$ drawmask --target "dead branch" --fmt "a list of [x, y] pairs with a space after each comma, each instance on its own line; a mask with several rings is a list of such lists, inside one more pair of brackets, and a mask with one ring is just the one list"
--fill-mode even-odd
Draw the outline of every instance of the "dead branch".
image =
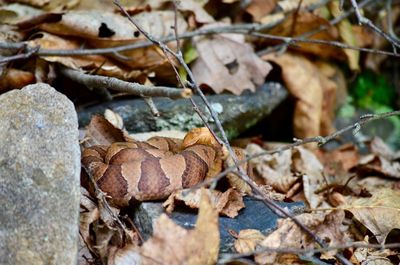
[[80, 83], [90, 88], [95, 88], [112, 89], [121, 92], [125, 92], [129, 94], [145, 97], [151, 97], [155, 96], [168, 97], [173, 99], [182, 98], [190, 98], [192, 94], [191, 89], [182, 89], [170, 87], [156, 86], [150, 86], [142, 85], [138, 83], [129, 82], [125, 81], [112, 77], [108, 77], [97, 75], [91, 75], [83, 73], [83, 72], [64, 67], [60, 67], [60, 72], [65, 76], [76, 82]]
[[350, 0], [351, 4], [355, 10], [355, 13], [359, 24], [361, 25], [365, 25], [386, 39], [393, 47], [394, 53], [398, 53], [395, 51], [400, 47], [400, 43], [394, 38], [390, 35], [385, 32], [378, 27], [369, 19], [362, 15], [359, 7], [356, 1], [357, 0]]

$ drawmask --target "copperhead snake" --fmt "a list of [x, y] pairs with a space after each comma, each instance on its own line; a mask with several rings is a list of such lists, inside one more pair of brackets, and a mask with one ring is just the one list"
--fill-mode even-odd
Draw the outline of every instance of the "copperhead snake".
[[[201, 182], [206, 178], [214, 176], [222, 170], [223, 162], [221, 150], [214, 145], [197, 143], [185, 146], [181, 140], [163, 137], [154, 137], [144, 142], [137, 141], [129, 142], [117, 142], [107, 146], [98, 145], [89, 147], [82, 151], [82, 166], [86, 169], [87, 173], [92, 175], [99, 188], [109, 196], [114, 204], [122, 206], [127, 205], [132, 198], [141, 201], [165, 199], [174, 191], [192, 187]], [[241, 149], [235, 148], [236, 154], [243, 157]]]

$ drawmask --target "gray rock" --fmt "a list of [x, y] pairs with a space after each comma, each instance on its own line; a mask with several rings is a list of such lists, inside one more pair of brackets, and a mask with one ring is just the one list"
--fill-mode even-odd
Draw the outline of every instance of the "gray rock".
[[[220, 252], [223, 253], [229, 253], [234, 251], [233, 249], [234, 237], [228, 232], [231, 230], [238, 232], [244, 229], [255, 229], [259, 230], [265, 234], [272, 232], [276, 227], [276, 222], [279, 217], [273, 212], [261, 201], [249, 197], [245, 197], [244, 200], [246, 207], [238, 213], [240, 214], [234, 218], [225, 217], [223, 216], [219, 217], [220, 239], [221, 237]], [[134, 215], [134, 221], [141, 233], [144, 239], [148, 239], [152, 235], [154, 221], [165, 211], [161, 202], [143, 202], [138, 207]], [[186, 208], [177, 207], [175, 211], [171, 215], [172, 220], [179, 225], [188, 229], [193, 229], [198, 215], [196, 211], [190, 211]], [[301, 202], [288, 203], [282, 202], [277, 202], [280, 206], [285, 207], [293, 214], [299, 214], [304, 212], [305, 204]]]
[[[205, 126], [203, 122], [200, 118], [194, 111], [190, 101], [186, 99], [173, 100], [166, 98], [152, 98], [161, 115], [160, 117], [156, 117], [150, 112], [149, 108], [142, 99], [126, 100], [117, 100], [82, 110], [78, 113], [80, 126], [86, 126], [90, 121], [92, 115], [97, 114], [102, 114], [108, 108], [119, 114], [123, 118], [126, 129], [130, 132], [143, 132], [167, 130], [174, 130], [187, 131], [193, 128]], [[238, 96], [230, 94], [223, 94], [207, 96], [207, 98], [215, 112], [217, 112], [228, 137], [232, 139], [251, 127], [264, 118], [282, 102], [286, 98], [288, 94], [286, 90], [281, 84], [273, 82], [268, 82], [261, 87], [254, 93], [247, 91]], [[215, 128], [213, 121], [201, 100], [197, 95], [192, 98], [196, 102], [203, 114], [205, 114], [211, 126]]]
[[0, 224], [0, 264], [32, 265], [47, 264], [76, 264], [77, 254], [80, 188], [79, 178], [80, 172], [80, 152], [78, 140], [78, 127], [77, 116], [73, 104], [64, 96], [48, 85], [44, 84], [29, 85], [21, 90], [16, 90], [0, 95]]

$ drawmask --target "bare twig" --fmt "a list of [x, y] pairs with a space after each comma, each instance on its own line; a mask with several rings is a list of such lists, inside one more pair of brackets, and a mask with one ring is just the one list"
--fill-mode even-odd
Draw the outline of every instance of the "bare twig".
[[[285, 45], [293, 45], [296, 43], [308, 43], [324, 45], [332, 46], [344, 49], [347, 49], [360, 51], [372, 53], [379, 54], [387, 55], [395, 57], [400, 57], [399, 53], [388, 52], [388, 51], [366, 48], [362, 48], [355, 46], [349, 45], [341, 42], [333, 41], [329, 41], [317, 39], [307, 39], [303, 37], [287, 37], [268, 34], [261, 33], [257, 32], [251, 32], [250, 35], [262, 38], [274, 40], [278, 40], [283, 41]], [[258, 52], [257, 54], [261, 55], [265, 54], [263, 52]]]
[[400, 43], [394, 38], [390, 35], [381, 30], [381, 29], [374, 24], [371, 20], [367, 18], [362, 15], [356, 0], [350, 0], [351, 4], [355, 10], [355, 13], [358, 21], [360, 25], [365, 25], [367, 26], [380, 35], [386, 39], [393, 47], [394, 53], [398, 53], [396, 51], [396, 47], [398, 48], [400, 47]]
[[38, 46], [37, 46], [30, 49], [25, 53], [22, 53], [11, 56], [5, 57], [1, 57], [0, 55], [0, 64], [3, 64], [8, 62], [13, 61], [24, 59], [27, 59], [34, 55], [39, 51], [40, 47]]
[[157, 86], [147, 86], [136, 83], [128, 82], [115, 78], [96, 75], [89, 75], [79, 71], [70, 69], [65, 67], [60, 67], [60, 72], [65, 76], [76, 82], [83, 84], [88, 87], [93, 88], [103, 88], [116, 90], [120, 92], [125, 92], [134, 95], [145, 97], [150, 97], [157, 96], [173, 98], [173, 99], [180, 98], [187, 98], [191, 97], [192, 93], [190, 89], [181, 89], [169, 87]]
[[160, 112], [158, 110], [151, 97], [143, 97], [143, 99], [150, 109], [151, 112], [154, 116], [158, 117], [160, 116]]

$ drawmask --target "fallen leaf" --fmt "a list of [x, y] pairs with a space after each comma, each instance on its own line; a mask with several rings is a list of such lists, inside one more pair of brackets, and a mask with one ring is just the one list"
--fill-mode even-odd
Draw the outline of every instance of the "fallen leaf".
[[[278, 220], [278, 228], [270, 234], [259, 244], [261, 247], [286, 249], [287, 248], [294, 248], [311, 249], [316, 247], [316, 243], [297, 226], [290, 218], [282, 220]], [[302, 214], [296, 217], [301, 223], [307, 227], [321, 238], [329, 238], [329, 245], [337, 245], [345, 243], [347, 238], [345, 237], [340, 229], [341, 224], [344, 218], [344, 214], [343, 211], [335, 211], [327, 215], [319, 214]], [[255, 256], [255, 261], [259, 264], [294, 264], [286, 262], [289, 260], [293, 262], [297, 259], [294, 259], [293, 254], [279, 254], [275, 252], [264, 252]], [[337, 251], [332, 251], [325, 255], [327, 257], [332, 257]], [[296, 262], [299, 262], [298, 257]]]
[[257, 248], [255, 247], [265, 239], [265, 235], [262, 234], [259, 230], [251, 229], [246, 229], [240, 231], [237, 238], [234, 243], [235, 250], [239, 253], [244, 254], [242, 253], [247, 253], [252, 252]]
[[[292, 154], [290, 150], [289, 150], [271, 155], [266, 155], [255, 158], [251, 160], [251, 162], [256, 173], [263, 179], [266, 184], [271, 186], [279, 192], [286, 193], [295, 182], [298, 181], [299, 177], [293, 175], [291, 171], [292, 161]], [[266, 151], [259, 146], [254, 144], [249, 144], [246, 149], [246, 152], [251, 156]]]
[[180, 1], [178, 5], [179, 10], [190, 12], [194, 14], [195, 18], [195, 20], [199, 23], [211, 23], [215, 22], [214, 18], [206, 12], [200, 3], [196, 1], [192, 0], [187, 0], [183, 1]]
[[14, 4], [10, 4], [3, 6], [0, 7], [0, 23], [3, 24], [10, 24], [14, 25], [28, 18], [36, 16], [42, 14], [43, 12], [42, 10], [26, 5], [15, 3]]
[[[72, 11], [62, 14], [58, 14], [61, 18], [58, 22], [48, 23], [44, 23], [37, 25], [44, 31], [57, 35], [76, 37], [84, 40], [87, 45], [96, 48], [103, 48], [135, 43], [147, 40], [126, 17], [110, 12], [100, 12], [97, 10], [80, 10], [76, 11]], [[156, 46], [142, 48], [121, 52], [119, 54], [130, 59], [121, 59], [121, 56], [113, 56], [113, 58], [134, 69], [139, 69], [150, 68], [155, 71], [154, 68], [163, 66], [168, 63], [168, 68], [171, 72], [171, 67], [165, 58], [163, 52]], [[156, 38], [166, 37], [168, 35], [173, 34], [173, 28], [175, 21], [175, 15], [173, 11], [151, 11], [137, 14], [133, 16], [137, 23], [147, 32]], [[178, 12], [177, 23], [180, 33], [187, 31], [187, 24], [182, 16]], [[175, 49], [175, 42], [171, 42], [167, 44], [171, 49]]]
[[[292, 53], [286, 53], [281, 55], [275, 54], [263, 55], [263, 59], [274, 62], [280, 66], [282, 70], [282, 77], [286, 86], [290, 92], [296, 99], [293, 121], [294, 125], [294, 133], [296, 137], [301, 138], [314, 137], [321, 134], [322, 132], [326, 133], [333, 128], [331, 114], [327, 117], [322, 115], [329, 112], [322, 111], [328, 105], [332, 108], [335, 104], [326, 104], [327, 100], [331, 100], [333, 95], [324, 100], [324, 92], [333, 89], [329, 87], [334, 84], [326, 84], [326, 78], [315, 65], [310, 60], [303, 56]], [[330, 109], [329, 113], [333, 112]]]
[[108, 121], [115, 127], [122, 130], [124, 128], [124, 124], [121, 116], [117, 113], [109, 109], [106, 109], [104, 113], [104, 118]]
[[[321, 31], [310, 36], [307, 38], [312, 39], [328, 41], [335, 41], [339, 36], [337, 29], [331, 25], [328, 20], [309, 12], [301, 11], [294, 14], [289, 15], [283, 22], [269, 30], [268, 34], [279, 36], [294, 37], [303, 35], [316, 30], [323, 26], [327, 27], [327, 30]], [[345, 59], [346, 57], [343, 49], [329, 45], [323, 45], [311, 43], [298, 42], [293, 46], [289, 46], [289, 50], [295, 50], [299, 52], [311, 54], [323, 58], [328, 58]], [[274, 44], [275, 43], [281, 43], [281, 41], [270, 40], [266, 39], [265, 42]]]
[[[214, 208], [221, 214], [233, 218], [238, 215], [238, 211], [245, 207], [242, 195], [234, 189], [231, 188], [224, 192], [213, 190], [206, 190], [209, 197]], [[182, 201], [186, 205], [192, 208], [199, 208], [201, 201], [202, 192], [206, 192], [198, 189], [192, 191], [189, 189], [185, 190], [182, 190], [172, 193], [164, 203], [163, 205], [166, 209], [166, 213], [171, 213], [174, 209], [177, 201]]]
[[263, 0], [252, 0], [245, 9], [247, 13], [248, 13], [253, 17], [253, 21], [257, 22], [261, 22], [261, 19], [272, 12], [276, 6], [276, 0], [267, 1]]
[[[271, 69], [270, 64], [261, 60], [254, 52], [253, 48], [248, 44], [244, 42], [243, 36], [230, 36], [226, 35], [203, 36], [194, 38], [194, 42], [199, 56], [192, 66], [192, 70], [199, 84], [208, 86], [217, 93], [221, 93], [225, 90], [229, 91], [236, 95], [240, 95], [243, 91], [247, 89], [254, 92], [256, 88], [264, 83], [265, 78]], [[216, 24], [211, 25], [216, 27]]]
[[154, 232], [152, 237], [144, 243], [140, 250], [142, 258], [142, 264], [191, 264], [195, 265], [208, 264], [214, 264], [217, 262], [219, 247], [219, 241], [218, 212], [214, 209], [206, 192], [203, 192], [200, 204], [199, 215], [196, 224], [196, 228], [192, 230], [187, 230], [177, 225], [163, 213], [154, 223]]
[[371, 153], [364, 156], [360, 159], [359, 164], [352, 168], [352, 171], [364, 175], [378, 175], [393, 178], [400, 179], [400, 162], [396, 154], [384, 143], [382, 139], [375, 137], [369, 144], [369, 146]]
[[3, 93], [9, 90], [15, 89], [19, 89], [29, 84], [31, 84], [35, 82], [35, 76], [30, 72], [12, 68], [6, 68], [4, 69], [0, 69], [0, 93]]
[[306, 149], [301, 147], [293, 148], [292, 155], [292, 169], [294, 172], [298, 172], [302, 174], [303, 188], [304, 195], [308, 203], [311, 208], [315, 208], [321, 204], [324, 200], [324, 193], [316, 193], [322, 187], [325, 182], [323, 175], [323, 166], [314, 154], [310, 151]]
[[92, 200], [90, 195], [88, 191], [82, 187], [81, 188], [81, 194], [80, 211], [80, 215], [79, 232], [86, 245], [90, 245], [92, 242], [90, 235], [90, 225], [94, 222], [100, 218], [100, 213], [98, 208], [95, 202]]
[[[143, 74], [141, 71], [127, 70], [113, 63], [111, 63], [109, 59], [100, 55], [88, 55], [86, 56], [42, 56], [41, 58], [48, 62], [56, 62], [66, 66], [69, 68], [76, 69], [95, 70], [96, 74], [115, 77], [124, 80], [133, 81], [142, 79]], [[34, 46], [39, 46], [45, 49], [59, 49], [68, 50], [80, 48], [80, 42], [76, 40], [66, 38], [62, 38], [58, 36], [44, 32], [40, 32], [35, 35], [28, 43]]]
[[107, 261], [107, 265], [129, 265], [140, 264], [141, 258], [141, 257], [139, 253], [139, 248], [137, 245], [133, 244], [128, 244], [122, 248], [117, 247], [113, 246], [109, 249]]
[[343, 208], [352, 213], [356, 219], [371, 231], [379, 243], [383, 243], [391, 230], [396, 229], [400, 229], [400, 191], [384, 188], [375, 192], [372, 197], [355, 199]]
[[[298, 8], [300, 1], [286, 0], [282, 0], [278, 1], [278, 3], [279, 7], [285, 12], [288, 12], [296, 10]], [[319, 3], [319, 0], [305, 0], [301, 1], [301, 7], [304, 8], [308, 7], [311, 5]]]
[[[342, 20], [337, 24], [340, 36], [344, 43], [353, 46], [357, 46], [357, 40], [355, 34], [354, 36], [353, 28], [349, 20], [346, 18]], [[359, 63], [360, 55], [360, 51], [356, 50], [345, 49], [344, 52], [347, 57], [349, 68], [354, 71], [359, 71], [360, 69]], [[340, 6], [339, 0], [335, 0], [330, 2], [328, 6], [332, 14], [335, 18], [339, 17], [343, 15], [343, 11], [340, 9], [339, 4]]]
[[[238, 191], [243, 194], [252, 195], [252, 189], [249, 184], [248, 184], [240, 177], [238, 175], [231, 172], [227, 174], [226, 178], [227, 178], [230, 185], [232, 187]], [[235, 147], [231, 147], [238, 161], [245, 160], [246, 158], [246, 151], [240, 148]], [[251, 180], [253, 174], [252, 165], [249, 161], [247, 163], [240, 165], [241, 169], [250, 177]], [[225, 168], [229, 168], [230, 167], [235, 166], [235, 164], [233, 158], [227, 153], [227, 157], [225, 160]]]

